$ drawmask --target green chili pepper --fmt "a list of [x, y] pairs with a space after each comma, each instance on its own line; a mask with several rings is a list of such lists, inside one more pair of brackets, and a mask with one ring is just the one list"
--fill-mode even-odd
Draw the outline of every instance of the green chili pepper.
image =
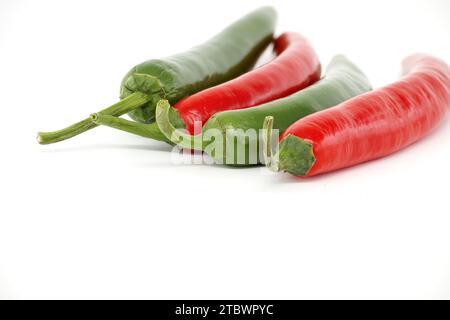
[[[159, 102], [156, 111], [156, 121], [163, 134], [169, 139], [182, 147], [206, 151], [217, 163], [232, 165], [248, 165], [262, 163], [262, 130], [265, 117], [270, 116], [274, 117], [273, 129], [278, 129], [280, 133], [286, 129], [297, 120], [307, 115], [336, 105], [355, 96], [371, 90], [371, 86], [366, 76], [351, 61], [340, 55], [333, 58], [328, 66], [324, 78], [314, 84], [287, 97], [258, 106], [245, 109], [220, 112], [211, 117], [203, 127], [201, 135], [193, 136], [179, 130], [170, 122], [172, 118], [169, 113], [170, 107], [169, 102], [164, 100]], [[217, 132], [221, 133], [223, 143], [213, 143], [221, 137]]]
[[[146, 61], [136, 66], [129, 71], [122, 81], [120, 96], [123, 100], [114, 105], [99, 112], [100, 115], [108, 115], [117, 117], [126, 113], [133, 119], [142, 123], [154, 123], [156, 103], [161, 99], [166, 99], [172, 103], [192, 94], [232, 79], [244, 73], [253, 67], [260, 55], [272, 40], [276, 19], [276, 11], [270, 7], [263, 7], [245, 16], [202, 45], [193, 48], [186, 52], [163, 59]], [[59, 131], [38, 133], [38, 143], [47, 144], [67, 139], [97, 126], [90, 117]], [[155, 139], [160, 138], [164, 140], [155, 123], [154, 125]]]

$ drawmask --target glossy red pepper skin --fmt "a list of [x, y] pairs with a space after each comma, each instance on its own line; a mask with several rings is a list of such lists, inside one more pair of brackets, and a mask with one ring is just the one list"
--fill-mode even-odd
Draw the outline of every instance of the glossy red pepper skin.
[[205, 90], [181, 100], [173, 106], [179, 111], [179, 115], [190, 133], [194, 134], [194, 122], [199, 120], [203, 124], [214, 114], [223, 111], [240, 109], [254, 106], [289, 95], [319, 80], [321, 72], [321, 66], [317, 55], [310, 43], [303, 36], [293, 32], [286, 32], [275, 40], [274, 47], [277, 57], [270, 62], [262, 66], [225, 83]]
[[[426, 135], [442, 121], [450, 109], [450, 68], [442, 61], [429, 55], [417, 54], [408, 57], [403, 62], [403, 77], [398, 81], [392, 84], [354, 98], [329, 109], [311, 115], [299, 120], [286, 130], [280, 138], [280, 142], [287, 139], [292, 141], [280, 145], [279, 156], [279, 170], [287, 171], [297, 175], [312, 176], [350, 166], [388, 155], [413, 143]], [[312, 165], [306, 166], [300, 171], [296, 170], [302, 166], [299, 162], [295, 164], [295, 149], [302, 151], [306, 154], [305, 147], [309, 144], [312, 148]]]

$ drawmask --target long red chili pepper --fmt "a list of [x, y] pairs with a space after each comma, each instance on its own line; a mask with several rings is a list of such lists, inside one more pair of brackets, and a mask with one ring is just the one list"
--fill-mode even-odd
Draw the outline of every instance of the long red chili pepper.
[[[441, 122], [450, 109], [450, 68], [442, 61], [429, 55], [418, 54], [407, 57], [403, 62], [403, 76], [401, 80], [385, 87], [359, 96], [330, 109], [316, 113], [301, 119], [292, 125], [281, 135], [277, 162], [271, 162], [279, 170], [302, 176], [311, 176], [346, 167], [385, 156], [406, 147], [426, 135]], [[269, 130], [273, 119], [267, 118], [265, 123]], [[266, 151], [271, 152], [269, 147]]]
[[174, 106], [179, 111], [179, 115], [184, 122], [190, 133], [194, 134], [194, 122], [199, 120], [203, 124], [214, 114], [221, 111], [247, 108], [289, 95], [315, 82], [320, 78], [321, 68], [318, 57], [310, 43], [302, 36], [293, 32], [285, 32], [275, 40], [274, 49], [277, 54], [276, 58], [270, 62], [235, 79], [229, 81], [225, 83], [205, 90], [181, 100]]

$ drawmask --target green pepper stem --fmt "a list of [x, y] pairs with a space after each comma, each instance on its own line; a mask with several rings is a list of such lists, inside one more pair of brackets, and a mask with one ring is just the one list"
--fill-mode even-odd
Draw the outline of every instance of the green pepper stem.
[[[98, 125], [92, 122], [91, 118], [87, 118], [61, 130], [50, 132], [39, 132], [37, 136], [37, 141], [41, 144], [49, 144], [65, 140], [75, 136], [93, 128]], [[119, 116], [129, 112], [143, 105], [151, 99], [150, 95], [140, 92], [135, 92], [117, 103], [99, 112], [98, 114], [115, 116]]]
[[101, 113], [93, 113], [90, 117], [91, 121], [97, 125], [102, 125], [110, 127], [130, 133], [144, 137], [167, 142], [170, 142], [161, 132], [155, 123], [149, 124], [144, 124], [113, 116]]
[[273, 116], [266, 116], [263, 125], [263, 136], [262, 134], [263, 142], [263, 152], [264, 160], [266, 167], [275, 172], [279, 171], [278, 158], [273, 156], [272, 145], [272, 139], [273, 141], [272, 135], [273, 123], [274, 119]]
[[165, 136], [168, 139], [172, 142], [183, 148], [192, 149], [203, 151], [202, 142], [199, 146], [196, 142], [199, 136], [194, 136], [184, 132], [174, 126], [170, 121], [169, 115], [170, 109], [170, 103], [166, 100], [161, 100], [157, 103], [156, 110], [156, 122], [160, 130]]

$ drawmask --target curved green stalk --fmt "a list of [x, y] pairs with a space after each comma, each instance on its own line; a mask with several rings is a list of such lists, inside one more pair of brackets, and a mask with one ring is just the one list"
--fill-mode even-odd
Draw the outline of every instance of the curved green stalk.
[[90, 117], [91, 121], [97, 125], [102, 125], [110, 127], [130, 133], [144, 137], [167, 142], [171, 143], [161, 132], [157, 127], [156, 123], [149, 124], [145, 124], [113, 116], [100, 113], [93, 113]]
[[[50, 132], [39, 132], [37, 136], [37, 141], [41, 144], [48, 144], [57, 142], [68, 139], [93, 128], [97, 126], [89, 117], [83, 120], [61, 130]], [[117, 103], [101, 111], [98, 114], [114, 116], [119, 116], [127, 113], [137, 108], [150, 101], [151, 95], [140, 92], [135, 92]]]
[[156, 110], [156, 122], [159, 128], [164, 135], [172, 142], [183, 148], [193, 149], [203, 151], [202, 142], [199, 146], [196, 142], [199, 138], [201, 139], [202, 135], [196, 136], [191, 135], [182, 131], [174, 126], [170, 121], [169, 114], [171, 109], [170, 104], [167, 100], [160, 100], [157, 105]]
[[263, 142], [263, 152], [264, 160], [266, 167], [275, 172], [279, 171], [278, 161], [277, 157], [273, 157], [272, 144], [272, 133], [274, 117], [272, 116], [266, 116], [263, 125], [263, 136], [262, 134]]

